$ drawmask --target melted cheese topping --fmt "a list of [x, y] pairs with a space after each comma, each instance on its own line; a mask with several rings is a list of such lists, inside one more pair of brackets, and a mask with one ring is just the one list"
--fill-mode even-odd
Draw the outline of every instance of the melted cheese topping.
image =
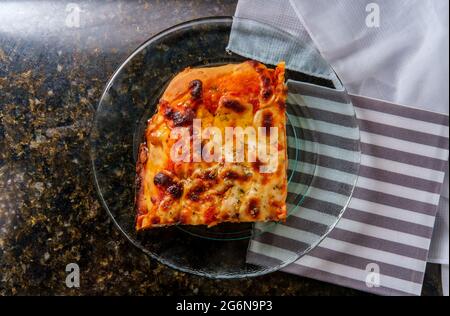
[[[136, 229], [140, 229], [177, 224], [202, 225], [212, 226], [224, 222], [282, 221], [286, 218], [286, 201], [287, 188], [286, 171], [287, 165], [285, 123], [285, 110], [286, 88], [284, 82], [284, 63], [280, 63], [276, 69], [269, 69], [254, 60], [242, 63], [208, 68], [190, 68], [186, 69], [173, 78], [160, 100], [156, 114], [149, 120], [145, 135], [146, 141], [140, 147], [137, 165], [137, 191], [136, 202], [137, 214]], [[170, 157], [170, 150], [177, 140], [170, 137], [171, 131], [177, 126], [191, 127], [193, 119], [201, 119], [202, 132], [209, 126], [218, 127], [224, 143], [226, 127], [252, 127], [257, 131], [259, 127], [278, 127], [276, 161], [264, 162], [274, 168], [272, 173], [262, 173], [260, 167], [264, 165], [257, 153], [255, 162], [249, 162], [247, 148], [257, 146], [251, 137], [243, 137], [244, 162], [226, 162], [224, 158], [218, 162], [193, 161], [193, 139], [192, 134], [196, 132], [190, 129], [191, 160], [187, 162], [173, 162]], [[238, 157], [235, 143], [231, 155]], [[270, 142], [266, 141], [266, 150], [269, 151]], [[235, 142], [239, 139], [234, 135]]]

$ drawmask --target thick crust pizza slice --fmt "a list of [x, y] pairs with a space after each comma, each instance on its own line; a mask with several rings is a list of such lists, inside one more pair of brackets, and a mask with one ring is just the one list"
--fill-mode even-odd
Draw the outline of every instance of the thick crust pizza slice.
[[160, 100], [156, 113], [148, 122], [145, 134], [145, 142], [140, 145], [136, 168], [136, 190], [137, 230], [179, 224], [212, 226], [222, 222], [284, 221], [286, 217], [286, 205], [287, 185], [286, 174], [287, 164], [285, 122], [285, 102], [287, 90], [284, 81], [284, 63], [280, 63], [274, 70], [254, 61], [247, 61], [239, 64], [230, 64], [217, 67], [187, 68], [172, 79]]

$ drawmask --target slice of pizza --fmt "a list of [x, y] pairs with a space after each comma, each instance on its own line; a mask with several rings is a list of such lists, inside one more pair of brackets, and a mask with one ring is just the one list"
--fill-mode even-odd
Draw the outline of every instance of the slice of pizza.
[[145, 142], [140, 145], [136, 168], [136, 190], [137, 230], [177, 224], [213, 226], [223, 222], [241, 222], [282, 221], [286, 220], [287, 170], [287, 150], [285, 126], [285, 102], [287, 91], [284, 81], [284, 63], [279, 63], [275, 69], [270, 69], [257, 61], [248, 61], [238, 64], [200, 68], [187, 68], [172, 79], [159, 102], [156, 113], [148, 122], [145, 134]]

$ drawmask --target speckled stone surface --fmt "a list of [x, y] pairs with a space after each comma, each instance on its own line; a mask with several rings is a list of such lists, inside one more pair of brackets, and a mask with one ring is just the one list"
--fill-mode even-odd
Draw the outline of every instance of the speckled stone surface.
[[[157, 263], [132, 246], [117, 230], [100, 204], [93, 183], [89, 155], [89, 134], [94, 113], [104, 86], [118, 65], [141, 43], [154, 34], [177, 23], [204, 16], [232, 15], [237, 1], [179, 1], [60, 1], [32, 2], [10, 1], [0, 3], [0, 295], [121, 295], [125, 294], [166, 295], [182, 294], [229, 295], [360, 295], [364, 293], [338, 286], [279, 272], [252, 279], [221, 281], [210, 280], [178, 272]], [[439, 265], [428, 265], [423, 290], [423, 295], [441, 295]], [[81, 283], [79, 288], [68, 288], [65, 283], [67, 263], [76, 263], [80, 266]]]

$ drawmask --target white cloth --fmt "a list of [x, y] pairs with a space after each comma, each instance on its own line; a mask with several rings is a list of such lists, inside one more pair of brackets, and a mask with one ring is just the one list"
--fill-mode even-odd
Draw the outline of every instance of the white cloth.
[[428, 261], [432, 263], [443, 264], [449, 265], [449, 242], [448, 238], [449, 232], [449, 185], [448, 187], [449, 180], [448, 169], [444, 183], [447, 183], [443, 187], [440, 198], [437, 217], [436, 218], [430, 250], [429, 249]]
[[[298, 37], [307, 44], [311, 41], [333, 68], [346, 88], [350, 93], [365, 96], [445, 114], [449, 114], [449, 2], [445, 0], [373, 0], [314, 0], [282, 0], [278, 1], [262, 0], [239, 0], [236, 15], [264, 22], [285, 30]], [[448, 217], [448, 169], [437, 220], [430, 252], [430, 261], [448, 265], [449, 234]], [[379, 8], [379, 27], [369, 27], [365, 20], [370, 16], [374, 16]], [[301, 22], [295, 20], [294, 13]], [[443, 291], [448, 293], [448, 279], [447, 288]]]
[[[331, 0], [290, 0], [290, 3], [322, 55], [328, 60], [349, 92], [442, 113], [449, 114], [449, 2], [445, 0], [383, 0], [371, 1], [349, 0], [345, 1]], [[449, 178], [447, 168], [446, 179], [439, 206], [439, 210], [429, 255], [430, 262], [449, 264]], [[367, 27], [366, 17], [374, 12], [366, 7], [370, 3], [375, 3], [379, 9], [379, 27]], [[448, 265], [447, 267], [447, 282], [443, 282], [444, 292], [448, 293]], [[443, 280], [445, 270], [443, 265]]]
[[443, 295], [445, 296], [449, 296], [449, 266], [447, 263], [446, 265], [442, 265], [442, 277], [443, 291]]
[[[441, 113], [448, 113], [449, 95], [448, 85], [449, 51], [448, 29], [449, 23], [448, 0], [379, 0], [375, 1], [365, 0], [318, 0], [314, 1], [302, 0], [289, 0], [295, 11], [301, 19], [320, 52], [331, 64], [350, 93], [371, 97], [405, 105], [414, 106]], [[372, 13], [365, 10], [368, 3], [376, 3], [379, 9], [379, 27], [367, 27], [365, 18]]]

